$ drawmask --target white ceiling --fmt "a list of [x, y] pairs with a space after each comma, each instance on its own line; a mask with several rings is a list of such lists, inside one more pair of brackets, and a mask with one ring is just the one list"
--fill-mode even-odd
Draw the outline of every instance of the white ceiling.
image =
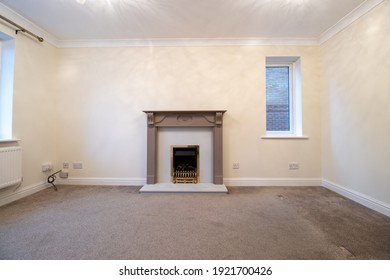
[[347, 16], [371, 2], [379, 3], [383, 0], [208, 0], [0, 0], [3, 5], [2, 13], [6, 7], [8, 14], [12, 13], [12, 17], [21, 16], [26, 19], [56, 41], [61, 43], [80, 41], [125, 40], [212, 39], [247, 40], [256, 39], [317, 40]]

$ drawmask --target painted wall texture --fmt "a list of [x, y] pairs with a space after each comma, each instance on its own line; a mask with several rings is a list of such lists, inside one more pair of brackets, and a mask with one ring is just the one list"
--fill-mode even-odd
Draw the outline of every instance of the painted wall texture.
[[[139, 48], [61, 49], [60, 88], [58, 95], [59, 108], [58, 116], [61, 127], [58, 131], [59, 161], [84, 161], [85, 169], [71, 175], [91, 177], [97, 176], [130, 178], [145, 177], [146, 140], [146, 116], [141, 110], [221, 109], [227, 111], [224, 117], [224, 178], [321, 178], [321, 94], [320, 81], [321, 73], [318, 47], [280, 47], [173, 47]], [[265, 57], [269, 55], [301, 56], [302, 62], [303, 89], [304, 133], [309, 136], [309, 140], [283, 140], [275, 141], [260, 139], [265, 133]], [[290, 161], [301, 162], [301, 169], [294, 172], [287, 169]], [[232, 170], [232, 162], [240, 162], [240, 170]]]
[[[59, 50], [49, 44], [44, 43], [42, 44], [28, 37], [22, 35], [15, 36], [14, 30], [0, 24], [0, 31], [15, 37], [15, 60], [13, 108], [13, 137], [21, 139], [18, 145], [22, 146], [23, 160], [23, 185], [16, 191], [23, 192], [27, 188], [35, 187], [45, 181], [48, 175], [41, 172], [41, 164], [50, 161], [56, 164], [57, 154], [57, 111], [58, 105], [57, 101], [58, 93], [57, 95], [58, 77], [57, 79], [59, 57], [58, 56]], [[16, 192], [15, 188], [12, 187], [7, 189], [2, 189], [0, 193], [0, 198]], [[15, 143], [4, 143], [0, 146], [11, 145], [15, 145]]]
[[389, 204], [390, 200], [390, 174], [388, 170], [390, 163], [390, 144], [388, 140], [390, 129], [390, 38], [389, 34], [390, 26], [390, 4], [388, 0], [383, 3], [323, 45], [321, 49], [324, 61], [325, 79], [323, 141], [323, 178], [345, 187]]

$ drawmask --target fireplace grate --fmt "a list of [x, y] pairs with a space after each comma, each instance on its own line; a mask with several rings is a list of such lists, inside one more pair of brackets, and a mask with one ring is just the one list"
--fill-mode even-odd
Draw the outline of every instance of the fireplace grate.
[[175, 170], [173, 176], [173, 183], [198, 183], [197, 175], [197, 171], [196, 170], [192, 171], [181, 171]]

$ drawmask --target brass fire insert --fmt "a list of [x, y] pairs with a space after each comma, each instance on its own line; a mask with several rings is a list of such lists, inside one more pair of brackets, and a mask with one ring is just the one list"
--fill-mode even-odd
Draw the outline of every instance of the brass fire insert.
[[173, 144], [171, 147], [171, 179], [173, 183], [193, 183], [195, 184], [199, 182], [199, 145], [182, 145], [178, 146]]

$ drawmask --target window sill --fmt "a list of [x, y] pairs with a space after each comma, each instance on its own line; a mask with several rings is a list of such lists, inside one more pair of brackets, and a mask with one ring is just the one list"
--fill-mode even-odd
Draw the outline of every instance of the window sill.
[[262, 139], [294, 139], [298, 140], [300, 139], [302, 140], [306, 140], [310, 138], [307, 136], [303, 136], [287, 135], [267, 135], [265, 136], [261, 136]]
[[21, 139], [0, 139], [0, 143], [13, 143], [21, 141]]

